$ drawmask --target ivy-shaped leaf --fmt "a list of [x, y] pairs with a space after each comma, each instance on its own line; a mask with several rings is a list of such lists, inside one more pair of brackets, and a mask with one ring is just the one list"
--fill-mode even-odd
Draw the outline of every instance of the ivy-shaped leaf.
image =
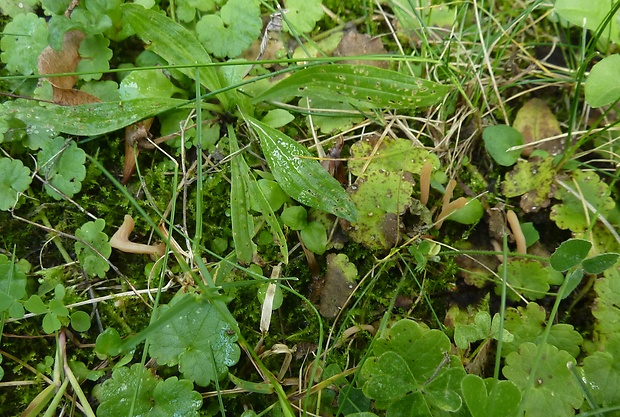
[[220, 58], [228, 57], [233, 58], [238, 56], [251, 45], [253, 41], [259, 38], [262, 30], [262, 21], [260, 17], [260, 10], [257, 3], [252, 0], [230, 0], [222, 7], [219, 14], [210, 14], [203, 16], [196, 26], [196, 30], [199, 39], [210, 53]]
[[[530, 417], [546, 417], [550, 416], [561, 417], [574, 415], [575, 410], [580, 408], [583, 401], [583, 395], [576, 381], [567, 367], [567, 363], [571, 362], [575, 364], [575, 358], [565, 351], [560, 351], [554, 346], [546, 344], [542, 347], [529, 343], [523, 343], [519, 348], [519, 352], [513, 352], [506, 357], [506, 364], [503, 369], [503, 373], [506, 378], [516, 384], [522, 391], [527, 389], [529, 394], [525, 407], [526, 415]], [[544, 350], [540, 359], [533, 382], [533, 386], [529, 386], [529, 381], [532, 368], [537, 357], [537, 351], [540, 347]]]
[[[105, 226], [105, 221], [102, 219], [96, 219], [98, 220], [85, 223], [81, 228], [76, 231], [76, 237], [82, 241], [75, 241], [75, 249], [78, 259], [84, 268], [89, 274], [96, 275], [101, 278], [105, 278], [105, 274], [109, 269], [109, 264], [105, 261], [111, 255], [111, 247], [108, 241], [108, 236], [102, 232]], [[83, 242], [87, 243], [98, 251], [101, 255], [98, 254]], [[100, 256], [103, 255], [105, 259]]]
[[25, 167], [20, 160], [12, 160], [8, 158], [0, 157], [0, 210], [7, 211], [17, 203], [18, 195], [26, 190], [29, 186], [32, 180], [29, 168]]
[[23, 269], [16, 263], [14, 259], [9, 259], [6, 255], [0, 254], [0, 309], [1, 317], [7, 311], [11, 317], [18, 318], [23, 317], [24, 313], [23, 307], [19, 302], [26, 294], [26, 275]]
[[[506, 311], [504, 328], [513, 334], [514, 339], [509, 341], [505, 341], [502, 354], [505, 356], [512, 352], [517, 351], [520, 345], [525, 342], [539, 343], [545, 329], [546, 315], [545, 309], [537, 304], [532, 302], [525, 307], [509, 308]], [[548, 338], [547, 343], [553, 345], [559, 349], [569, 352], [572, 356], [576, 357], [580, 353], [580, 349], [583, 339], [579, 332], [574, 329], [572, 325], [559, 323], [561, 324], [553, 324]]]
[[[150, 344], [149, 353], [158, 363], [173, 366], [178, 364], [180, 372], [187, 378], [202, 386], [207, 386], [213, 380], [222, 378], [227, 372], [229, 367], [235, 365], [240, 357], [240, 348], [236, 343], [237, 337], [235, 332], [213, 306], [207, 302], [202, 302], [196, 309], [184, 312], [153, 332], [149, 338]], [[189, 295], [176, 295], [170, 305], [177, 303], [181, 298]], [[161, 306], [158, 312], [160, 315], [165, 313], [170, 306]]]
[[285, 30], [286, 30], [292, 33], [308, 33], [313, 30], [316, 24], [323, 17], [323, 10], [321, 4], [322, 0], [285, 0], [284, 2], [286, 11], [285, 18], [291, 24], [293, 31], [285, 21]]
[[128, 368], [123, 366], [114, 370], [111, 379], [106, 380], [101, 387], [101, 403], [97, 409], [97, 416], [102, 417], [113, 417], [125, 415], [133, 405], [133, 416], [140, 417], [161, 417], [165, 416], [194, 417], [200, 416], [198, 412], [202, 405], [202, 399], [200, 394], [193, 390], [193, 382], [186, 380], [178, 380], [176, 376], [163, 380], [154, 375], [150, 371], [140, 364], [135, 364]]
[[[72, 141], [66, 147], [66, 140], [61, 137], [57, 137], [48, 143], [37, 155], [37, 161], [40, 172], [43, 177], [48, 183], [66, 196], [70, 198], [81, 189], [81, 183], [87, 173], [84, 165], [86, 158], [85, 152]], [[63, 197], [46, 184], [45, 186], [46, 192], [56, 200], [61, 200]]]
[[111, 49], [108, 48], [110, 41], [102, 35], [99, 34], [95, 35], [89, 35], [80, 43], [79, 52], [81, 59], [77, 66], [77, 72], [89, 72], [98, 71], [95, 73], [80, 75], [80, 78], [86, 81], [101, 79], [102, 72], [109, 70], [109, 61], [112, 57], [113, 53]]
[[[562, 200], [562, 203], [554, 205], [551, 211], [550, 218], [562, 229], [568, 229], [574, 232], [582, 232], [586, 230], [594, 217], [594, 213], [591, 212], [586, 215], [582, 198], [578, 197], [563, 187], [559, 187], [556, 193], [555, 198]], [[588, 202], [601, 215], [605, 216], [615, 207], [615, 203], [610, 195], [611, 191], [606, 183], [600, 180], [599, 176], [594, 172], [587, 172], [580, 170], [576, 170], [572, 172], [572, 181], [565, 181], [566, 185], [575, 191], [580, 192], [584, 200]]]
[[38, 58], [43, 49], [47, 46], [47, 38], [48, 34], [47, 25], [44, 19], [32, 13], [18, 15], [10, 22], [5, 26], [3, 35], [0, 41], [0, 46], [3, 52], [0, 55], [1, 60], [6, 64], [6, 69], [11, 72], [26, 75], [36, 73]]

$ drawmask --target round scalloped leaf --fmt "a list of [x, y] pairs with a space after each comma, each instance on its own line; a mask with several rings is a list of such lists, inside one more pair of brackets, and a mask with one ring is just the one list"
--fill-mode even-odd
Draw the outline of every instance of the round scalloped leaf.
[[[286, 22], [283, 18], [284, 29], [293, 33], [308, 33], [313, 30], [316, 24], [323, 17], [323, 10], [321, 4], [321, 0], [284, 0], [284, 7], [287, 11], [285, 16]], [[286, 21], [290, 22], [293, 30], [289, 27]]]
[[[184, 376], [201, 386], [206, 386], [216, 379], [221, 379], [228, 371], [228, 367], [235, 365], [240, 357], [240, 348], [236, 343], [237, 335], [212, 304], [207, 302], [202, 302], [193, 310], [184, 312], [162, 326], [155, 329], [149, 339], [150, 344], [149, 353], [160, 364], [165, 364], [170, 366], [179, 365], [179, 369]], [[174, 298], [170, 305], [176, 304], [183, 297], [192, 295], [181, 295]], [[163, 314], [168, 310], [169, 306], [162, 306], [159, 310], [159, 315]]]
[[202, 407], [202, 399], [200, 394], [192, 389], [194, 384], [187, 380], [179, 380], [175, 377], [171, 377], [165, 380], [161, 380], [140, 364], [133, 364], [131, 368], [121, 367], [113, 371], [112, 378], [107, 380], [102, 384], [100, 393], [101, 403], [97, 409], [97, 417], [113, 417], [125, 415], [133, 405], [133, 416], [148, 417], [170, 416], [187, 417], [195, 417], [199, 416], [198, 410]]
[[[61, 137], [56, 137], [45, 145], [37, 155], [37, 161], [40, 172], [44, 179], [52, 186], [69, 198], [81, 190], [81, 183], [87, 173], [84, 165], [86, 158], [86, 153], [71, 140], [66, 147], [66, 140]], [[64, 197], [46, 184], [45, 186], [46, 192], [56, 200], [60, 200]]]
[[25, 167], [21, 161], [2, 157], [0, 160], [0, 210], [7, 211], [17, 203], [19, 194], [24, 192], [29, 186], [32, 180], [29, 168]]
[[105, 221], [102, 219], [96, 219], [98, 220], [85, 223], [81, 228], [76, 231], [76, 237], [81, 240], [75, 242], [75, 248], [78, 259], [87, 273], [103, 278], [105, 277], [105, 273], [110, 269], [107, 260], [111, 254], [111, 247], [108, 241], [108, 236], [102, 232], [105, 226]]
[[219, 58], [229, 57], [234, 58], [238, 56], [251, 45], [254, 40], [260, 37], [262, 26], [258, 4], [252, 0], [230, 0], [222, 7], [219, 14], [206, 14], [196, 25], [196, 30], [199, 39], [208, 51]]
[[37, 69], [38, 57], [48, 43], [47, 37], [48, 33], [47, 25], [45, 20], [32, 13], [18, 15], [9, 23], [5, 26], [3, 34], [0, 41], [0, 46], [2, 50], [0, 57], [2, 62], [6, 63], [6, 69], [11, 72], [26, 75], [33, 74]]
[[[547, 344], [541, 347], [530, 343], [523, 343], [519, 348], [519, 352], [513, 352], [506, 357], [503, 373], [506, 378], [515, 383], [522, 391], [528, 389], [528, 398], [525, 408], [526, 415], [532, 417], [546, 417], [550, 416], [561, 417], [574, 415], [575, 410], [580, 408], [583, 402], [583, 394], [567, 366], [569, 362], [575, 364], [575, 359], [568, 352], [559, 350], [554, 346]], [[533, 386], [529, 385], [530, 374], [538, 355], [538, 349], [544, 349], [538, 364]]]
[[[615, 206], [615, 202], [610, 196], [610, 190], [608, 185], [600, 179], [596, 173], [590, 171], [586, 172], [579, 170], [572, 171], [572, 181], [566, 181], [564, 182], [576, 192], [580, 192], [583, 198], [577, 196], [563, 187], [558, 187], [555, 198], [562, 200], [562, 204], [557, 204], [552, 207], [550, 217], [557, 225], [560, 229], [568, 229], [577, 233], [585, 231], [589, 226], [589, 222], [595, 219], [594, 213], [590, 212], [587, 217], [584, 211], [584, 200], [601, 215], [606, 216]], [[577, 182], [578, 188], [574, 185], [573, 181]]]
[[109, 60], [112, 58], [113, 54], [112, 50], [108, 48], [110, 41], [109, 39], [100, 34], [89, 35], [80, 43], [79, 52], [81, 59], [77, 66], [77, 72], [85, 72], [102, 71], [100, 72], [80, 75], [80, 78], [86, 81], [101, 79], [102, 72], [109, 70]]
[[[561, 274], [548, 267], [543, 266], [540, 262], [534, 260], [524, 259], [512, 259], [507, 265], [507, 270], [508, 282], [512, 288], [529, 300], [544, 298], [549, 290], [551, 285], [555, 285], [561, 282]], [[509, 298], [516, 301], [520, 298], [511, 289], [507, 292]], [[497, 284], [496, 293], [501, 292], [501, 283]], [[502, 267], [500, 266], [500, 272]]]
[[581, 239], [569, 239], [561, 244], [550, 257], [550, 265], [557, 271], [562, 272], [580, 264], [587, 256], [592, 246], [591, 242]]
[[506, 178], [502, 183], [502, 193], [507, 197], [511, 197], [522, 196], [520, 205], [524, 212], [536, 212], [542, 208], [547, 207], [550, 203], [550, 198], [553, 194], [555, 186], [553, 184], [555, 175], [555, 171], [553, 167], [553, 158], [540, 159], [542, 158], [532, 156], [526, 161], [522, 160], [518, 162], [512, 170], [506, 174]]
[[589, 387], [594, 398], [599, 406], [604, 407], [617, 406], [620, 401], [620, 335], [614, 334], [609, 337], [605, 346], [605, 351], [598, 351], [590, 356], [585, 358], [583, 362], [583, 373]]
[[[18, 266], [15, 262], [4, 255], [0, 253], [0, 313], [7, 311], [12, 312], [10, 311], [20, 312], [15, 309], [14, 305], [22, 305], [18, 302], [26, 295], [26, 275]], [[21, 315], [23, 316], [23, 309]]]

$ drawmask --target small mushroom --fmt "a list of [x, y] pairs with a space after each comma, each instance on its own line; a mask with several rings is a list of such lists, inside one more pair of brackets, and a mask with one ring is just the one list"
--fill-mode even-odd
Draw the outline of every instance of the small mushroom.
[[506, 214], [507, 221], [514, 236], [517, 248], [517, 253], [522, 254], [527, 254], [527, 249], [526, 240], [521, 227], [517, 216], [514, 211], [508, 210]]
[[136, 243], [129, 240], [129, 237], [134, 228], [135, 224], [133, 218], [129, 215], [125, 215], [123, 224], [119, 228], [110, 240], [110, 246], [114, 248], [127, 253], [144, 254], [154, 255], [160, 257], [164, 255], [165, 251], [165, 245], [161, 243], [157, 245], [148, 245]]
[[431, 176], [433, 168], [433, 164], [428, 160], [422, 167], [420, 171], [420, 201], [423, 205], [427, 204], [429, 197], [430, 190]]

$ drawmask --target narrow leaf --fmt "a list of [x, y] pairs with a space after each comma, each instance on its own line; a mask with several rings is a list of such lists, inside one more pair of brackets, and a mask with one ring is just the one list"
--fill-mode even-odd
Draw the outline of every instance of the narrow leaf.
[[92, 103], [74, 106], [51, 105], [44, 107], [34, 107], [19, 101], [12, 102], [7, 109], [7, 113], [13, 114], [15, 118], [19, 119], [31, 125], [77, 136], [90, 136], [103, 134], [120, 129], [143, 119], [151, 117], [170, 109], [175, 108], [187, 103], [186, 100], [159, 98], [141, 98], [118, 102], [112, 102]]
[[355, 106], [368, 109], [381, 108], [412, 108], [429, 106], [439, 103], [446, 95], [450, 91], [450, 87], [426, 80], [391, 71], [370, 66], [342, 64], [344, 65], [330, 65], [314, 66], [297, 72], [274, 86], [254, 99], [255, 104], [266, 100], [280, 100], [292, 96], [329, 98], [349, 103]]
[[620, 255], [617, 253], [603, 253], [587, 259], [583, 261], [582, 265], [585, 271], [590, 274], [598, 274], [603, 272], [607, 269], [613, 266], [617, 261]]
[[257, 134], [260, 140], [260, 145], [273, 175], [280, 186], [289, 196], [303, 204], [319, 209], [353, 222], [357, 221], [357, 209], [337, 180], [332, 177], [316, 160], [310, 158], [310, 154], [308, 150], [288, 136], [251, 117], [245, 116], [246, 120]]
[[[255, 246], [252, 241], [253, 233], [253, 220], [250, 213], [249, 190], [249, 173], [242, 154], [237, 154], [231, 161], [231, 194], [230, 198], [231, 210], [232, 233], [237, 259], [241, 262], [247, 264], [252, 261]], [[239, 149], [236, 136], [233, 128], [229, 125], [228, 131], [230, 143], [230, 149], [232, 155], [240, 150]]]
[[[150, 10], [136, 4], [125, 4], [121, 6], [124, 20], [129, 23], [139, 37], [150, 45], [151, 50], [166, 60], [171, 65], [208, 64], [212, 62], [208, 53], [199, 41], [192, 33], [163, 14]], [[209, 91], [216, 91], [222, 88], [216, 69], [211, 67], [203, 67], [199, 69], [200, 75], [200, 81]], [[178, 69], [183, 73], [194, 80], [195, 72], [192, 67]], [[218, 97], [226, 108], [230, 104], [225, 95], [221, 93]]]

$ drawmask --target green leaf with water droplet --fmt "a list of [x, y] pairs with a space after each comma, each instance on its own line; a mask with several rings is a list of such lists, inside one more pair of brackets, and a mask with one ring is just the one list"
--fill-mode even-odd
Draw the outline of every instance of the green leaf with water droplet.
[[392, 71], [370, 66], [338, 64], [340, 65], [329, 65], [313, 66], [294, 73], [254, 99], [254, 104], [268, 100], [282, 100], [288, 97], [296, 96], [303, 97], [322, 97], [345, 102], [362, 109], [403, 108], [409, 109], [434, 105], [442, 101], [450, 90], [449, 86], [418, 78]]
[[259, 137], [261, 148], [273, 175], [280, 186], [290, 197], [304, 204], [327, 212], [350, 221], [357, 221], [357, 212], [355, 206], [338, 181], [332, 177], [316, 160], [312, 159], [310, 152], [304, 147], [285, 134], [259, 121], [248, 116], [243, 116]]
[[51, 105], [43, 107], [30, 105], [19, 100], [12, 102], [6, 109], [4, 113], [7, 117], [14, 117], [23, 121], [28, 125], [43, 129], [52, 129], [59, 132], [80, 136], [91, 136], [103, 134], [123, 128], [136, 122], [157, 115], [166, 111], [187, 104], [186, 100], [167, 98], [142, 98], [118, 102], [112, 102], [92, 103], [74, 106]]

